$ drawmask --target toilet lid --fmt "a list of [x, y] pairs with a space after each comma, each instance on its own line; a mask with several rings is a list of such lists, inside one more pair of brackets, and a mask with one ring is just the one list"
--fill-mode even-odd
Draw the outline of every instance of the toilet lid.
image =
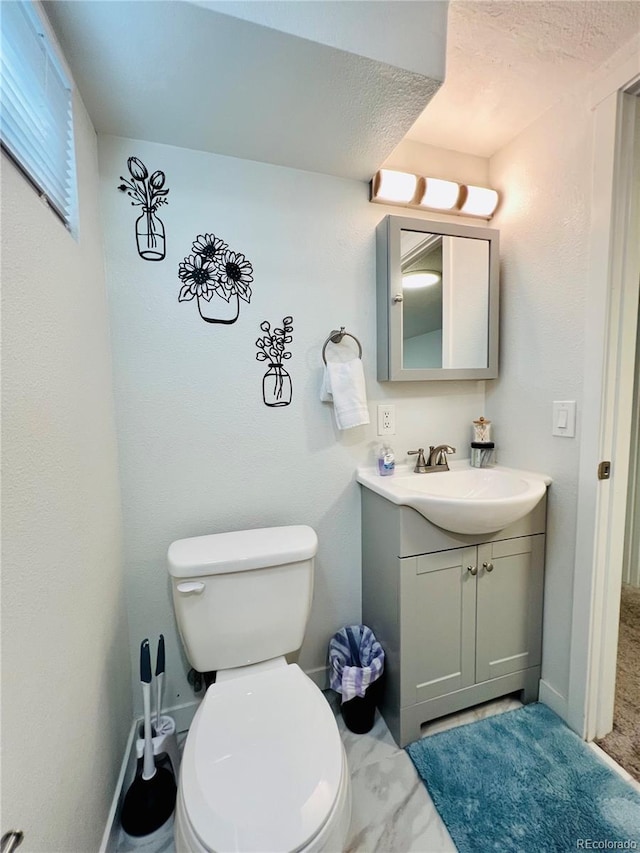
[[342, 747], [334, 715], [322, 693], [296, 665], [292, 665], [215, 684], [210, 687], [194, 719], [185, 745], [180, 777], [186, 812], [193, 829], [208, 850], [262, 853], [266, 851], [297, 851], [321, 830], [337, 798], [342, 774]]

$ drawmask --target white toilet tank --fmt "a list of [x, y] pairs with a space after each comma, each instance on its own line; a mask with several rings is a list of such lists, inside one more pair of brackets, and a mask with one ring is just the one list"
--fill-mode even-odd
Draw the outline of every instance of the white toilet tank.
[[298, 649], [302, 644], [312, 600], [313, 584], [313, 567], [318, 541], [315, 531], [307, 526], [285, 526], [215, 534], [179, 540], [171, 544], [168, 551], [168, 560], [176, 619], [187, 657], [196, 670], [203, 672], [243, 666], [278, 657]]

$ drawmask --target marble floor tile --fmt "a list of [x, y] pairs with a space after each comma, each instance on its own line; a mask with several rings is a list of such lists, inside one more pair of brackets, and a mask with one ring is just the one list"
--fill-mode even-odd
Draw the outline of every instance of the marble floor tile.
[[352, 820], [345, 853], [450, 853], [455, 853], [456, 849], [443, 822], [408, 756], [402, 751], [396, 755], [351, 771], [352, 783]]
[[356, 734], [348, 730], [339, 711], [336, 716], [337, 724], [345, 749], [349, 766], [351, 773], [369, 764], [374, 763], [402, 754], [403, 750], [396, 744], [384, 720], [377, 710], [373, 729], [367, 734]]
[[522, 707], [522, 703], [514, 696], [505, 696], [459, 712], [442, 717], [424, 724], [421, 728], [421, 737], [426, 737], [453, 728], [471, 723], [491, 716]]

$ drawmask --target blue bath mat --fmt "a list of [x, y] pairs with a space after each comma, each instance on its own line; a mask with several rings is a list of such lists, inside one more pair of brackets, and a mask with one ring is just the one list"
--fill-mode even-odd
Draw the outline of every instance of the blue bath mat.
[[640, 849], [640, 795], [596, 756], [592, 750], [545, 705], [536, 703], [531, 705], [422, 739], [406, 747], [460, 853], [561, 853], [583, 849]]

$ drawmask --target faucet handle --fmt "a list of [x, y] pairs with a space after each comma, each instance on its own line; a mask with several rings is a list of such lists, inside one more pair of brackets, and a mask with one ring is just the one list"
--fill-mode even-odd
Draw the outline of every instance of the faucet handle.
[[420, 448], [417, 450], [413, 450], [407, 451], [407, 455], [417, 455], [416, 464], [414, 470], [415, 473], [423, 473], [426, 471], [427, 465], [424, 455], [424, 448]]

